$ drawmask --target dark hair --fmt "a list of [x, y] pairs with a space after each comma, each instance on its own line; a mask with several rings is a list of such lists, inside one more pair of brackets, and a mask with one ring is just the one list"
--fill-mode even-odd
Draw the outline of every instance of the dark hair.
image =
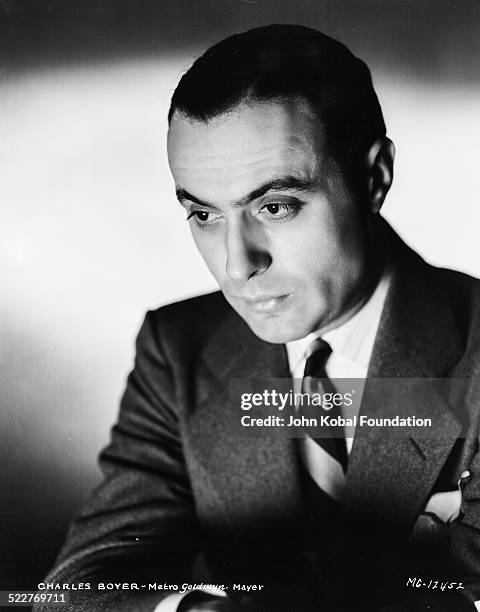
[[333, 158], [351, 180], [360, 169], [359, 163], [375, 140], [387, 134], [381, 108], [373, 86], [370, 72], [366, 64], [355, 56], [341, 43], [314, 29], [297, 25], [268, 25], [231, 36], [214, 45], [198, 58], [182, 77], [172, 97], [168, 118], [169, 122], [175, 112], [193, 120], [207, 121], [229, 111], [242, 102], [273, 101], [288, 99], [306, 101], [319, 119], [326, 138], [328, 149]]

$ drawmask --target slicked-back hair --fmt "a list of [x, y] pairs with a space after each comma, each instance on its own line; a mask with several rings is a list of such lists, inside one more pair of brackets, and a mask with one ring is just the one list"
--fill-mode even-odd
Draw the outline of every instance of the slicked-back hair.
[[297, 25], [268, 25], [231, 36], [214, 45], [198, 58], [182, 77], [172, 97], [168, 118], [170, 122], [175, 113], [188, 119], [206, 122], [231, 110], [243, 103], [293, 101], [308, 105], [318, 119], [330, 155], [353, 187], [362, 174], [365, 155], [375, 141], [387, 133], [380, 105], [373, 87], [370, 71], [364, 62], [352, 54], [345, 45], [314, 29]]

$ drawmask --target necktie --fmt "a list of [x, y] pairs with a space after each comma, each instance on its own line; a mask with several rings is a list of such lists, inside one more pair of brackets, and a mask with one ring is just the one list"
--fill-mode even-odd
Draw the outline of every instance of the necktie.
[[[345, 474], [348, 460], [348, 456], [345, 439], [345, 433], [342, 427], [330, 429], [332, 436], [313, 438], [307, 435], [303, 441], [301, 448], [305, 465], [312, 478], [323, 491], [338, 501], [340, 500], [345, 480]], [[326, 363], [332, 351], [328, 343], [318, 337], [312, 344], [310, 348], [310, 354], [306, 362], [302, 384], [302, 393], [335, 393], [335, 388], [332, 382], [328, 377], [325, 369]], [[342, 415], [339, 407], [334, 406], [327, 412], [332, 419]]]

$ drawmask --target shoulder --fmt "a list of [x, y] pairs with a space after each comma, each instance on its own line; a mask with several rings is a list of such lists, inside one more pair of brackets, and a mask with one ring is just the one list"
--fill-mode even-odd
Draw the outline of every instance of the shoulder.
[[432, 314], [432, 321], [439, 325], [443, 324], [437, 317], [433, 317], [433, 313], [440, 313], [449, 319], [453, 318], [460, 333], [465, 338], [476, 329], [480, 328], [480, 280], [462, 272], [432, 265], [428, 263], [415, 251], [405, 244], [401, 238], [390, 228], [389, 232], [392, 260], [400, 287], [401, 300], [409, 305], [409, 311], [412, 316], [421, 305], [427, 314], [430, 310]]
[[447, 297], [458, 329], [463, 339], [468, 353], [472, 351], [478, 356], [480, 352], [480, 280], [467, 274], [449, 269], [427, 266], [430, 270], [430, 274], [431, 282], [438, 286]]
[[480, 317], [480, 280], [467, 274], [452, 269], [440, 268], [425, 264], [427, 269], [427, 275], [430, 276], [431, 282], [438, 286], [447, 295], [453, 310], [458, 316], [471, 321], [477, 321]]
[[231, 308], [220, 290], [209, 293], [192, 297], [162, 306], [149, 312], [156, 318], [167, 319], [178, 319], [209, 316], [214, 317], [222, 312], [227, 311]]
[[182, 330], [182, 333], [188, 333], [192, 332], [200, 327], [210, 330], [217, 325], [219, 321], [232, 314], [233, 310], [226, 300], [221, 292], [218, 291], [186, 299], [160, 307], [147, 313], [147, 317], [151, 320], [153, 326], [168, 330]]
[[163, 347], [165, 353], [171, 353], [174, 360], [181, 353], [184, 359], [186, 353], [193, 355], [203, 351], [206, 346], [215, 340], [218, 330], [227, 327], [234, 331], [242, 327], [242, 321], [225, 299], [222, 293], [218, 291], [168, 304], [157, 309], [148, 311], [138, 337], [138, 341], [141, 345], [148, 343]]

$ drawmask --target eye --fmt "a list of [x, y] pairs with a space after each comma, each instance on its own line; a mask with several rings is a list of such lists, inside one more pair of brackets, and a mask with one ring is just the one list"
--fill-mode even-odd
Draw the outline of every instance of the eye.
[[202, 222], [204, 222], [208, 221], [209, 217], [209, 213], [205, 211], [196, 211], [192, 213], [188, 216], [189, 219], [193, 217]]
[[276, 202], [269, 202], [264, 204], [259, 211], [259, 213], [265, 215], [269, 219], [276, 221], [283, 220], [289, 218], [297, 213], [300, 208], [300, 203], [274, 201]]
[[194, 210], [189, 213], [187, 217], [187, 221], [193, 219], [196, 225], [200, 227], [204, 227], [209, 226], [220, 218], [220, 215], [215, 213], [203, 210]]
[[277, 203], [273, 203], [265, 205], [265, 209], [271, 214], [273, 215], [277, 215], [279, 213], [280, 209], [280, 205]]

